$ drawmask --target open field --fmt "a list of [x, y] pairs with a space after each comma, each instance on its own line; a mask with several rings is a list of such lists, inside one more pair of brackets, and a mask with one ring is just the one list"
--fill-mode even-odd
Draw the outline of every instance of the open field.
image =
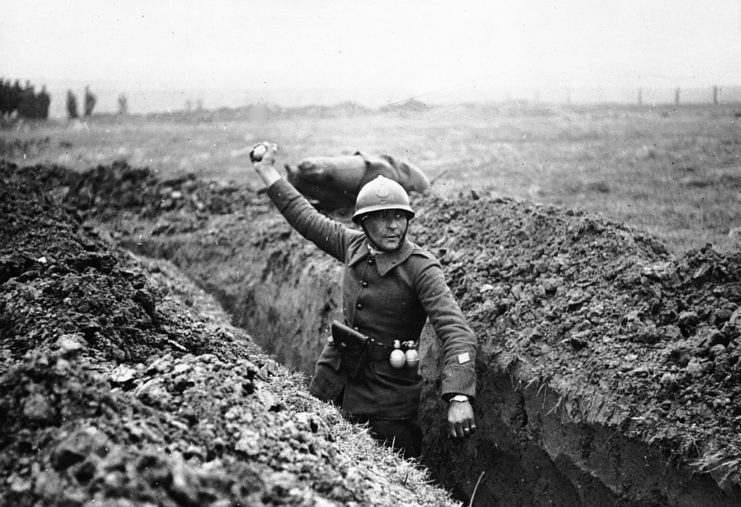
[[362, 112], [356, 116], [333, 114], [332, 110], [278, 111], [255, 117], [239, 110], [124, 118], [108, 116], [93, 117], [84, 123], [51, 122], [39, 125], [28, 125], [3, 130], [0, 156], [20, 164], [55, 163], [81, 170], [125, 158], [134, 167], [148, 167], [163, 178], [192, 171], [202, 177], [248, 182], [258, 188], [251, 171], [245, 171], [245, 156], [235, 152], [255, 142], [267, 139], [279, 143], [282, 162], [294, 164], [308, 155], [344, 155], [359, 150], [371, 153], [386, 153], [409, 159], [437, 179], [434, 190], [446, 196], [473, 190], [601, 213], [611, 218], [646, 230], [662, 239], [675, 254], [710, 243], [721, 252], [741, 246], [741, 131], [732, 106], [689, 106], [673, 107], [596, 106], [565, 108], [461, 105], [412, 111], [401, 109], [386, 114]]

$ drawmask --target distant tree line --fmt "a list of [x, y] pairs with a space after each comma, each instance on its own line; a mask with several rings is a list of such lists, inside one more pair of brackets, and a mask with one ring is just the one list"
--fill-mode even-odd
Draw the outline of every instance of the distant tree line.
[[36, 93], [34, 85], [32, 85], [28, 79], [23, 87], [17, 79], [12, 85], [11, 80], [7, 80], [0, 78], [0, 111], [3, 119], [14, 117], [32, 119], [47, 119], [51, 100], [44, 84], [40, 92]]

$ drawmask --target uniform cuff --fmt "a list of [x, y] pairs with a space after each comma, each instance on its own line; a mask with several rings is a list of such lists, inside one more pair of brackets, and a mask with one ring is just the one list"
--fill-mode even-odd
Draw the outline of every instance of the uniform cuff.
[[476, 386], [475, 373], [472, 368], [456, 365], [452, 365], [444, 368], [442, 383], [442, 397], [446, 400], [457, 394], [463, 394], [471, 398], [475, 398]]

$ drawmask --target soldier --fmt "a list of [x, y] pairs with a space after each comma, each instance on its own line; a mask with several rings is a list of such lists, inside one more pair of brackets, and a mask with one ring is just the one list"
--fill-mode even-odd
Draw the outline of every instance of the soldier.
[[4, 118], [6, 114], [10, 112], [9, 107], [9, 94], [10, 86], [5, 83], [4, 79], [0, 78], [0, 119]]
[[77, 101], [76, 97], [72, 91], [68, 90], [67, 94], [66, 103], [66, 107], [69, 119], [74, 119], [78, 118]]
[[[254, 168], [266, 185], [268, 196], [287, 220], [299, 233], [345, 265], [343, 280], [343, 318], [348, 329], [369, 338], [362, 360], [347, 355], [334, 341], [326, 346], [317, 362], [309, 391], [318, 398], [339, 405], [347, 418], [355, 422], [368, 423], [372, 436], [402, 452], [406, 458], [420, 457], [422, 438], [418, 417], [422, 380], [417, 368], [416, 351], [425, 320], [429, 318], [441, 342], [444, 355], [441, 396], [449, 403], [447, 412], [448, 434], [455, 438], [466, 438], [476, 429], [472, 404], [475, 393], [475, 337], [445, 281], [441, 265], [432, 254], [412, 243], [407, 237], [408, 224], [414, 216], [406, 191], [396, 182], [381, 176], [364, 185], [357, 196], [353, 220], [362, 230], [352, 229], [321, 214], [275, 169], [275, 145], [264, 143], [254, 146], [249, 155]], [[402, 353], [401, 343], [406, 344], [407, 354]], [[352, 358], [354, 369], [348, 365]]]
[[84, 116], [87, 117], [91, 116], [95, 106], [97, 99], [95, 95], [90, 91], [89, 86], [86, 86], [84, 92]]
[[35, 87], [27, 80], [25, 85], [22, 91], [17, 110], [19, 117], [30, 119], [35, 119]]
[[118, 105], [118, 114], [122, 116], [124, 116], [128, 114], [128, 101], [126, 95], [122, 94], [121, 93], [118, 97], [117, 101]]
[[38, 111], [38, 118], [43, 119], [47, 119], [51, 100], [50, 96], [46, 89], [46, 85], [43, 85], [41, 90], [37, 97]]

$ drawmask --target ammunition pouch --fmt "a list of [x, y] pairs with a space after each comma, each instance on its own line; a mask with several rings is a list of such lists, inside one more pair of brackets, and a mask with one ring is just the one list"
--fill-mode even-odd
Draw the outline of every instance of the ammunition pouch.
[[335, 320], [331, 325], [331, 329], [334, 346], [338, 349], [341, 359], [341, 369], [348, 378], [354, 379], [358, 378], [362, 375], [368, 361], [370, 347], [373, 340], [359, 332]]

